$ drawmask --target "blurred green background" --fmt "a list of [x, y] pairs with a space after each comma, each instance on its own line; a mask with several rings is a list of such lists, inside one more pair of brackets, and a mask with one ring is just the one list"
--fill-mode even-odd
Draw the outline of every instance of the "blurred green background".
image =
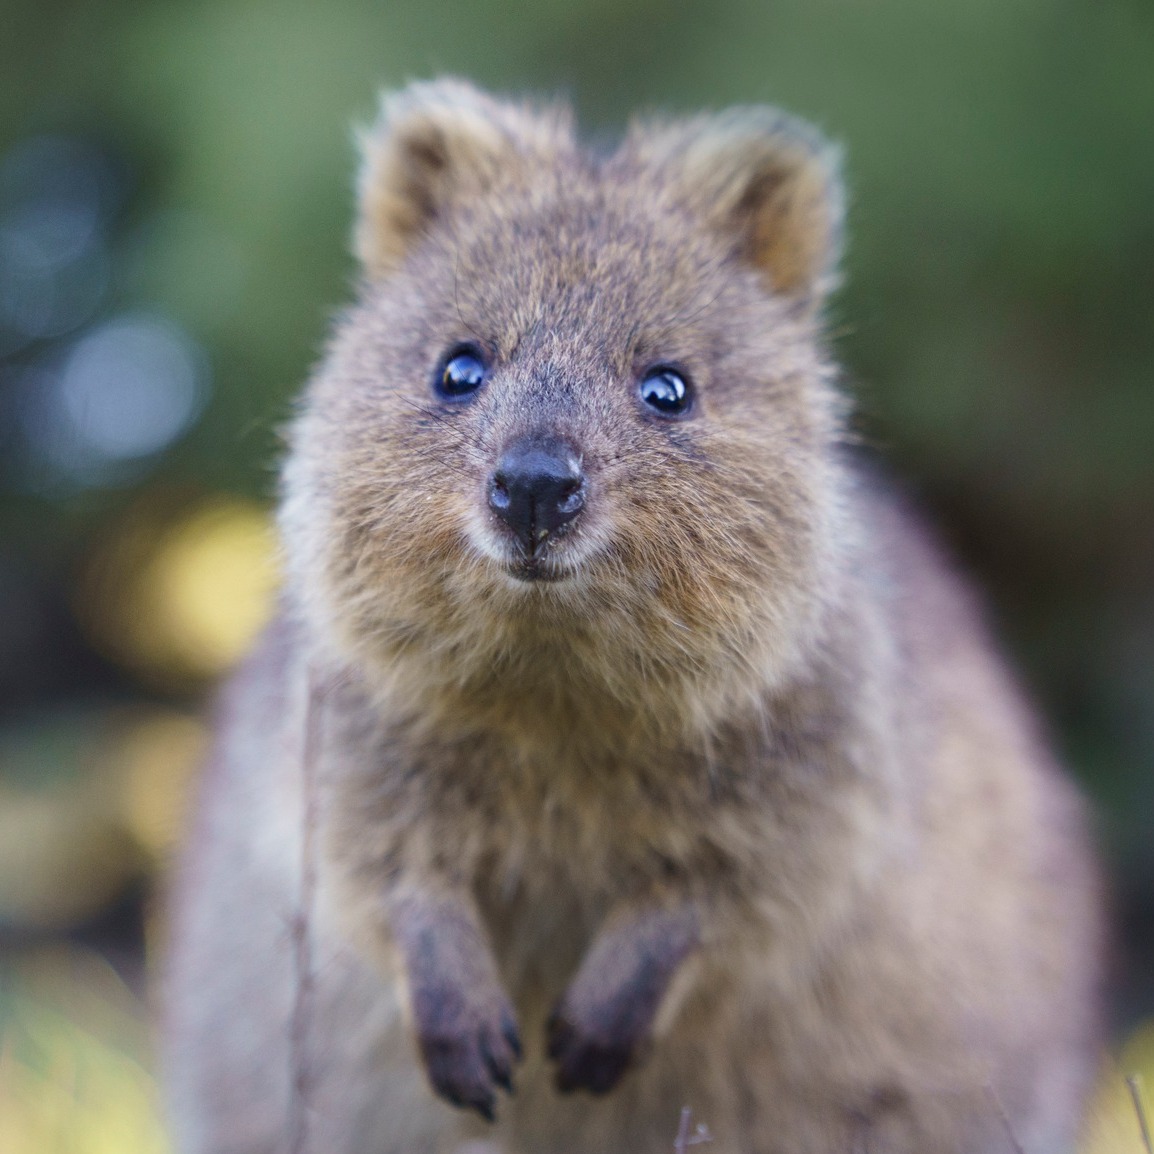
[[147, 1040], [116, 1017], [141, 994], [151, 888], [179, 829], [186, 783], [203, 741], [202, 700], [261, 620], [274, 579], [267, 515], [281, 423], [350, 285], [351, 124], [372, 117], [377, 87], [452, 71], [497, 89], [568, 94], [591, 135], [613, 134], [632, 108], [687, 110], [749, 101], [777, 102], [811, 119], [845, 146], [851, 202], [846, 286], [831, 305], [831, 331], [859, 406], [859, 427], [931, 512], [963, 565], [976, 576], [1064, 755], [1095, 802], [1115, 882], [1119, 939], [1113, 989], [1119, 1033], [1154, 1011], [1154, 7], [1149, 0], [504, 0], [326, 0], [0, 0], [0, 1028], [9, 1040], [0, 1058], [0, 1142], [4, 1150], [161, 1150], [164, 1141], [130, 1104], [112, 1118], [69, 1090], [74, 1121], [49, 1143], [37, 1127], [62, 1116], [55, 1070], [83, 1053], [124, 1089], [92, 1100], [133, 1102], [147, 1084]]

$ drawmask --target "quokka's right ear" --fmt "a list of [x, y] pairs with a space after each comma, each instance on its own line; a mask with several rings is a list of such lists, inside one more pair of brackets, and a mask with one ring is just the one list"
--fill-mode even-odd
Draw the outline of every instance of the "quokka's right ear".
[[486, 193], [498, 180], [514, 182], [553, 160], [560, 151], [574, 147], [570, 112], [563, 106], [538, 107], [497, 100], [462, 81], [445, 79], [413, 84], [398, 92], [383, 95], [378, 123], [358, 134], [362, 158], [358, 187], [358, 211], [353, 248], [369, 278], [384, 276], [398, 267], [413, 244], [443, 215], [465, 200]]

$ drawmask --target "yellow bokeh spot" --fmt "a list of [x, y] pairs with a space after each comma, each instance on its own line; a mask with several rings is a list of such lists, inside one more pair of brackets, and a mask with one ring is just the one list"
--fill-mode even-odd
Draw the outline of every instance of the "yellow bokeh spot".
[[[178, 710], [149, 706], [53, 715], [10, 736], [0, 755], [0, 845], [0, 927], [59, 931], [91, 917], [117, 898], [145, 870], [163, 865], [180, 838], [192, 785], [208, 744], [207, 726], [202, 719]], [[45, 776], [43, 766], [50, 765], [54, 773]]]
[[209, 680], [227, 671], [242, 657], [271, 613], [278, 581], [276, 540], [269, 512], [257, 503], [229, 497], [215, 497], [169, 519], [155, 510], [143, 510], [128, 518], [98, 551], [78, 590], [78, 612], [102, 650], [147, 678], [177, 686]]
[[276, 584], [275, 541], [267, 513], [246, 503], [220, 501], [200, 510], [172, 529], [138, 579], [138, 612], [132, 632], [136, 650], [152, 664], [172, 664], [194, 676], [213, 677], [239, 661], [268, 617]]
[[35, 792], [0, 787], [0, 925], [51, 930], [67, 927], [107, 906], [138, 870], [137, 850], [117, 823], [116, 815], [93, 790], [84, 788]]
[[115, 752], [123, 775], [123, 819], [138, 844], [154, 858], [162, 858], [174, 849], [183, 827], [190, 787], [207, 745], [206, 727], [199, 719], [179, 713], [163, 711], [142, 720], [129, 732]]

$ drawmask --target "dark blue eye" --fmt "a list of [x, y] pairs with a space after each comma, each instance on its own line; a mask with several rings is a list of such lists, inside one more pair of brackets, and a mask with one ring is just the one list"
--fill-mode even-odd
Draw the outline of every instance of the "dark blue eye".
[[659, 366], [648, 371], [641, 381], [639, 387], [639, 395], [644, 402], [663, 416], [681, 416], [689, 410], [692, 400], [692, 394], [685, 376], [677, 370], [667, 366]]
[[435, 391], [443, 398], [451, 400], [464, 399], [476, 392], [485, 381], [487, 368], [481, 351], [474, 346], [455, 346], [443, 361], [434, 383]]

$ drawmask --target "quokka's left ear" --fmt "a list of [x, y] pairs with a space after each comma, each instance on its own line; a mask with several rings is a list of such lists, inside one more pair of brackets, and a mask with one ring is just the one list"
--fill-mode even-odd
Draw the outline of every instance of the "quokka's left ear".
[[734, 240], [740, 252], [765, 275], [772, 291], [815, 309], [836, 284], [844, 215], [844, 200], [839, 151], [807, 123], [769, 107], [749, 106], [681, 121], [633, 123], [624, 144], [643, 164], [659, 168], [659, 180], [668, 181], [693, 211]]

